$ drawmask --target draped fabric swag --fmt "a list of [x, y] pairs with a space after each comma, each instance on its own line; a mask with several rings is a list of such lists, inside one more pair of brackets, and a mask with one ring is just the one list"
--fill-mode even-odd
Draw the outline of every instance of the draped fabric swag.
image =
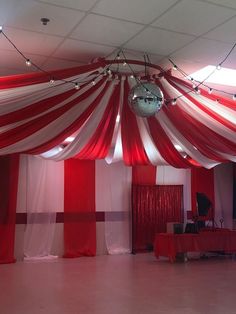
[[[186, 168], [200, 165], [206, 168], [211, 168], [218, 164], [223, 162], [236, 160], [236, 106], [234, 101], [217, 95], [219, 103], [215, 101], [216, 95], [210, 95], [202, 89], [200, 96], [190, 91], [193, 87], [188, 81], [180, 79], [171, 75], [170, 71], [165, 72], [156, 66], [159, 70], [161, 75], [156, 75], [155, 82], [162, 90], [166, 99], [172, 99], [183, 95], [177, 102], [175, 106], [165, 104], [157, 114], [149, 118], [139, 118], [130, 110], [127, 99], [130, 88], [136, 83], [127, 75], [119, 74], [117, 78], [102, 75], [110, 64], [108, 60], [102, 59], [88, 65], [66, 70], [53, 72], [52, 76], [56, 78], [55, 84], [51, 85], [47, 74], [41, 73], [18, 75], [0, 79], [0, 155], [19, 152], [38, 154], [44, 153], [44, 157], [59, 160], [75, 157], [81, 159], [106, 159], [109, 163], [123, 159], [126, 165], [149, 164], [155, 165], [168, 164], [178, 168]], [[76, 90], [74, 84], [61, 81], [58, 79], [77, 80], [81, 82], [80, 90]], [[74, 140], [65, 145], [65, 139], [73, 134]], [[96, 84], [92, 85], [94, 79]]]

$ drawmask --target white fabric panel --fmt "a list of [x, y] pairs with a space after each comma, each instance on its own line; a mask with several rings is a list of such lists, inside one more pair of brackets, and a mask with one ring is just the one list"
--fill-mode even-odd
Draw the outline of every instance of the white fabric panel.
[[175, 168], [171, 166], [158, 166], [157, 169], [156, 180], [156, 184], [161, 185], [183, 185], [183, 191], [184, 221], [186, 221], [186, 212], [191, 209], [191, 170], [189, 169], [181, 169]]
[[[178, 99], [178, 103], [181, 107], [184, 110], [193, 117], [200, 122], [217, 133], [221, 135], [235, 143], [236, 142], [235, 133], [230, 130], [222, 124], [199, 108], [195, 104], [185, 97], [182, 97]], [[178, 91], [167, 82], [163, 80], [162, 82], [164, 87], [171, 91], [172, 91], [171, 96], [173, 97], [177, 97], [181, 95]], [[211, 102], [213, 106], [215, 102], [211, 100], [205, 101], [205, 97], [191, 93], [191, 96], [207, 107], [210, 107], [206, 105]], [[228, 111], [228, 114], [232, 116], [231, 122], [235, 123], [236, 121], [236, 116], [235, 111], [225, 108], [224, 107], [224, 112]], [[189, 91], [189, 89], [181, 85], [180, 87], [185, 91]], [[223, 113], [217, 111], [217, 112], [219, 115]]]
[[166, 165], [167, 163], [162, 157], [156, 147], [149, 133], [149, 129], [146, 122], [146, 118], [145, 121], [143, 118], [137, 117], [137, 123], [139, 128], [139, 132], [141, 137], [144, 148], [148, 157], [148, 158], [153, 165]]
[[131, 206], [130, 204], [131, 194], [132, 168], [126, 166], [121, 162], [114, 163], [109, 165], [103, 160], [96, 161], [96, 211], [105, 211], [105, 238], [108, 254], [114, 254], [131, 253], [131, 225], [130, 218], [131, 214], [130, 210]]
[[[14, 110], [20, 109], [33, 103], [37, 101], [45, 99], [52, 96], [60, 94], [70, 89], [71, 89], [72, 85], [68, 84], [63, 84], [61, 80], [55, 81], [53, 85], [49, 82], [36, 84], [15, 88], [0, 90], [0, 113], [2, 114], [15, 111]], [[80, 82], [94, 72], [94, 71], [87, 72], [83, 74], [67, 78], [67, 81], [74, 81], [78, 80]], [[93, 76], [89, 76], [89, 80], [92, 80]], [[87, 88], [90, 88], [89, 84]]]
[[123, 103], [124, 83], [124, 78], [122, 78], [121, 81], [120, 96], [119, 109], [119, 113], [120, 117], [118, 122], [116, 122], [116, 125], [114, 131], [112, 140], [112, 144], [108, 154], [105, 159], [108, 164], [112, 164], [110, 163], [115, 162], [122, 160], [123, 160], [123, 151], [121, 137], [121, 125], [120, 121], [121, 117], [121, 113], [123, 108]]
[[233, 163], [228, 163], [226, 164], [221, 164], [214, 168], [214, 179], [215, 201], [215, 221], [217, 226], [220, 227], [220, 219], [224, 219], [223, 227], [232, 229], [233, 225]]
[[23, 206], [26, 205], [27, 219], [27, 224], [24, 239], [24, 256], [27, 258], [39, 258], [47, 256], [51, 257], [51, 250], [53, 241], [56, 216], [56, 212], [63, 211], [64, 209], [64, 162], [55, 162], [32, 156], [24, 155], [21, 158], [20, 167], [19, 186], [23, 185], [19, 189], [20, 193], [18, 195], [18, 207], [17, 211], [23, 211]]
[[206, 157], [197, 150], [194, 147], [177, 129], [170, 121], [164, 112], [160, 111], [158, 115], [158, 120], [160, 123], [162, 127], [170, 139], [174, 140], [175, 143], [181, 146], [182, 149], [192, 158], [198, 162], [203, 166], [208, 169], [213, 167], [220, 163], [218, 163]]
[[114, 83], [115, 82], [111, 83], [107, 91], [105, 96], [101, 99], [99, 106], [97, 106], [86, 122], [81, 130], [76, 136], [73, 141], [60, 152], [56, 155], [52, 159], [58, 160], [62, 160], [68, 158], [69, 158], [80, 152], [91, 138], [98, 126], [103, 116], [107, 106], [107, 101], [111, 96], [114, 87]]
[[[78, 106], [75, 106], [69, 110], [63, 115], [58, 118], [45, 127], [41, 129], [37, 132], [18, 142], [9, 146], [6, 148], [0, 149], [0, 154], [5, 154], [14, 152], [16, 150], [20, 151], [30, 149], [32, 146], [32, 142], [36, 142], [38, 146], [39, 145], [50, 139], [55, 137], [59, 133], [74, 122], [89, 106], [95, 99], [101, 91], [105, 85], [102, 85], [99, 89], [86, 99], [80, 102]], [[50, 131], [48, 128], [50, 125]]]

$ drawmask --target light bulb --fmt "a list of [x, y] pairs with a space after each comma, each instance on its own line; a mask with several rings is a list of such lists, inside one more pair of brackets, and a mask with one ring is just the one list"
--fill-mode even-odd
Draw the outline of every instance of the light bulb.
[[233, 100], [236, 101], [236, 94], [233, 95]]
[[197, 87], [194, 88], [196, 94], [201, 94], [201, 92], [199, 88]]
[[32, 65], [30, 59], [27, 59], [26, 61], [26, 65], [29, 67]]
[[211, 94], [213, 90], [214, 89], [210, 88], [208, 90], [208, 94]]
[[55, 82], [54, 78], [51, 78], [50, 80], [50, 84], [54, 84]]
[[93, 80], [91, 83], [93, 86], [97, 83]]
[[177, 100], [178, 99], [174, 98], [171, 103], [173, 106], [176, 105], [177, 101]]
[[0, 25], [0, 33], [3, 31], [3, 27], [4, 26]]
[[220, 64], [216, 66], [216, 69], [219, 70], [221, 69], [221, 65]]
[[173, 65], [173, 70], [177, 71], [176, 70], [178, 69], [177, 66], [178, 65]]
[[123, 65], [124, 66], [128, 65], [127, 64], [124, 60]]
[[75, 88], [77, 91], [80, 87], [78, 83], [75, 83]]

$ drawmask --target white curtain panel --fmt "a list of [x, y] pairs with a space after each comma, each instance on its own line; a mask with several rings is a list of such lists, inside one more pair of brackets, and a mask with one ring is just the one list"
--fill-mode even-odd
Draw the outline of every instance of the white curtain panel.
[[60, 212], [63, 211], [64, 195], [64, 163], [47, 160], [38, 157], [26, 155], [21, 156], [19, 184], [21, 190], [18, 197], [18, 211], [22, 212], [23, 203], [25, 206], [25, 210], [27, 214], [27, 223], [24, 238], [24, 255], [26, 260], [30, 259], [47, 258], [53, 258], [55, 257], [51, 254], [56, 220], [56, 212]]
[[96, 211], [105, 211], [105, 241], [108, 254], [123, 254], [131, 252], [131, 203], [130, 205], [131, 193], [132, 169], [133, 168], [125, 166], [122, 161], [108, 165], [104, 160], [96, 161]]

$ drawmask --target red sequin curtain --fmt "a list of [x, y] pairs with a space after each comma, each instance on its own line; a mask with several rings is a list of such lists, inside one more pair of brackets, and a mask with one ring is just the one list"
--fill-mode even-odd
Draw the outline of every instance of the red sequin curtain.
[[166, 226], [167, 222], [183, 222], [183, 185], [157, 185], [153, 186], [133, 185], [132, 190], [132, 200], [133, 222], [133, 252], [147, 251], [152, 248], [156, 232], [157, 233], [166, 232]]

